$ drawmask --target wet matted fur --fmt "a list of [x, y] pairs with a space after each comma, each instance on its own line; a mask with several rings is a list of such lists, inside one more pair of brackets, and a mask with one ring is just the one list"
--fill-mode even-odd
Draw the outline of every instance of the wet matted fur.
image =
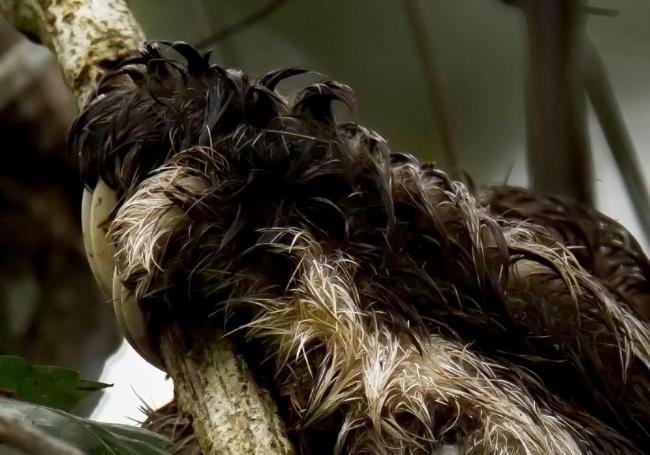
[[[294, 67], [271, 72], [252, 82], [240, 71], [222, 69], [182, 42], [171, 46], [187, 60], [183, 63], [163, 55], [158, 44], [145, 44], [139, 56], [125, 62], [102, 81], [94, 98], [72, 128], [71, 148], [81, 155], [83, 180], [91, 187], [100, 177], [118, 192], [121, 203], [110, 226], [121, 280], [135, 292], [155, 340], [159, 325], [169, 319], [205, 320], [228, 331], [250, 359], [257, 377], [272, 388], [291, 437], [302, 453], [431, 453], [447, 444], [457, 446], [462, 453], [607, 454], [642, 453], [650, 444], [650, 332], [618, 287], [580, 262], [554, 231], [529, 222], [530, 215], [508, 217], [478, 201], [465, 186], [430, 164], [422, 164], [410, 155], [391, 153], [384, 139], [355, 123], [336, 123], [330, 104], [339, 100], [354, 110], [354, 95], [347, 86], [330, 80], [309, 85], [286, 99], [274, 89], [281, 80], [304, 72]], [[647, 274], [638, 277], [647, 286]]]

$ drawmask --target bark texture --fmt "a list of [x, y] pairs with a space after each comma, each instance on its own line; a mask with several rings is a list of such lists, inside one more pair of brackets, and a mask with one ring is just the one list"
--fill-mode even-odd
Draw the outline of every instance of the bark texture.
[[[165, 364], [176, 385], [176, 398], [182, 409], [193, 409], [194, 432], [205, 454], [291, 454], [293, 450], [290, 443], [284, 434], [284, 425], [276, 410], [276, 405], [268, 391], [258, 386], [244, 359], [235, 352], [235, 346], [227, 339], [223, 339], [211, 346], [199, 346], [188, 354], [181, 349], [170, 331], [162, 340], [162, 345]], [[219, 337], [220, 334], [211, 333], [206, 339]]]

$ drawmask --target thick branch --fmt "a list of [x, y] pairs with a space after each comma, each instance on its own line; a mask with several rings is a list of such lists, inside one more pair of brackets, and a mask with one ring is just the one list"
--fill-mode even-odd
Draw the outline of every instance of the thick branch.
[[[284, 434], [284, 425], [276, 410], [276, 406], [268, 391], [259, 386], [243, 358], [235, 353], [234, 345], [225, 337], [209, 346], [198, 346], [187, 353], [173, 330], [167, 332], [161, 341], [164, 360], [170, 374], [174, 379], [176, 398], [181, 409], [190, 410], [194, 420], [194, 432], [205, 454], [293, 454], [293, 448]], [[221, 338], [222, 334], [211, 331], [203, 334], [193, 333], [194, 339]]]
[[46, 44], [55, 52], [66, 83], [76, 98], [79, 106], [83, 106], [105, 69], [106, 64], [131, 54], [144, 39], [144, 34], [123, 0], [0, 0], [0, 13], [19, 30], [39, 42]]
[[104, 71], [105, 64], [119, 59], [131, 54], [144, 39], [144, 34], [123, 0], [37, 0], [44, 14], [46, 28], [52, 39], [53, 48], [63, 72], [66, 83], [77, 99], [79, 105], [84, 105], [90, 94]]

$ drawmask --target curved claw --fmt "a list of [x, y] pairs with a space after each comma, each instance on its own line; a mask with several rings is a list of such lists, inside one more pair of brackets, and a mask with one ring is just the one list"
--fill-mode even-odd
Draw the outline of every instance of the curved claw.
[[92, 259], [94, 263], [93, 272], [100, 287], [109, 297], [112, 293], [112, 287], [114, 264], [114, 257], [115, 249], [112, 243], [107, 240], [106, 236], [108, 227], [106, 222], [117, 203], [117, 198], [115, 193], [104, 181], [100, 179], [92, 193], [92, 200], [90, 204], [90, 213], [88, 219], [87, 234], [84, 241], [89, 255], [92, 255]]
[[135, 299], [134, 294], [124, 287], [115, 272], [112, 280], [114, 310], [118, 324], [127, 341], [143, 358], [156, 367], [164, 371], [164, 365], [157, 350], [151, 343], [148, 336], [142, 313]]
[[92, 192], [84, 188], [81, 211], [83, 240], [88, 262], [95, 278], [99, 286], [106, 295], [112, 297], [113, 305], [117, 323], [127, 342], [146, 360], [160, 369], [165, 369], [156, 349], [151, 344], [147, 334], [143, 316], [133, 294], [124, 287], [118, 277], [115, 267], [115, 246], [107, 238], [108, 225], [106, 222], [117, 204], [117, 198], [115, 193], [101, 178]]
[[84, 187], [82, 198], [81, 213], [81, 221], [83, 244], [87, 260], [94, 277], [97, 277], [95, 258], [90, 237], [91, 217], [91, 210], [93, 193]]

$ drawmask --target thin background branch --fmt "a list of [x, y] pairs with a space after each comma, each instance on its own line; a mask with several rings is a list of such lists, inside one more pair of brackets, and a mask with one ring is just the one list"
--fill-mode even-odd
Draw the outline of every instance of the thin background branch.
[[455, 142], [453, 136], [448, 102], [442, 81], [437, 70], [433, 51], [424, 20], [424, 14], [420, 6], [419, 0], [403, 0], [404, 7], [413, 32], [413, 36], [417, 46], [423, 69], [425, 81], [428, 89], [429, 99], [437, 127], [438, 141], [441, 145], [447, 170], [453, 178], [458, 178], [462, 175]]
[[240, 20], [215, 31], [198, 41], [195, 46], [199, 48], [203, 48], [227, 38], [256, 23], [262, 20], [271, 14], [288, 1], [286, 0], [268, 0], [265, 4], [250, 13]]
[[212, 21], [208, 17], [203, 0], [193, 0], [191, 1], [194, 12], [194, 16], [199, 26], [200, 34], [205, 37], [210, 36], [213, 32]]
[[0, 58], [0, 85], [3, 89], [0, 93], [0, 112], [10, 103], [24, 92], [34, 80], [41, 76], [45, 68], [53, 62], [52, 54], [44, 47], [38, 46], [27, 40], [18, 40], [7, 53]]
[[584, 12], [590, 15], [605, 17], [609, 17], [610, 18], [619, 16], [619, 10], [615, 8], [603, 7], [594, 6], [586, 5], [582, 8]]
[[584, 46], [582, 72], [587, 93], [604, 135], [620, 172], [646, 240], [650, 245], [650, 197], [634, 145], [626, 127], [603, 61], [598, 51], [591, 42], [587, 41]]
[[[212, 35], [214, 31], [213, 23], [210, 19], [205, 7], [205, 0], [192, 0], [192, 4], [194, 8], [196, 20], [199, 26], [201, 36], [207, 37]], [[234, 42], [231, 40], [223, 39], [223, 38], [218, 41], [214, 42], [219, 47], [216, 49], [223, 61], [228, 62], [229, 66], [239, 67], [239, 55], [234, 48]]]

